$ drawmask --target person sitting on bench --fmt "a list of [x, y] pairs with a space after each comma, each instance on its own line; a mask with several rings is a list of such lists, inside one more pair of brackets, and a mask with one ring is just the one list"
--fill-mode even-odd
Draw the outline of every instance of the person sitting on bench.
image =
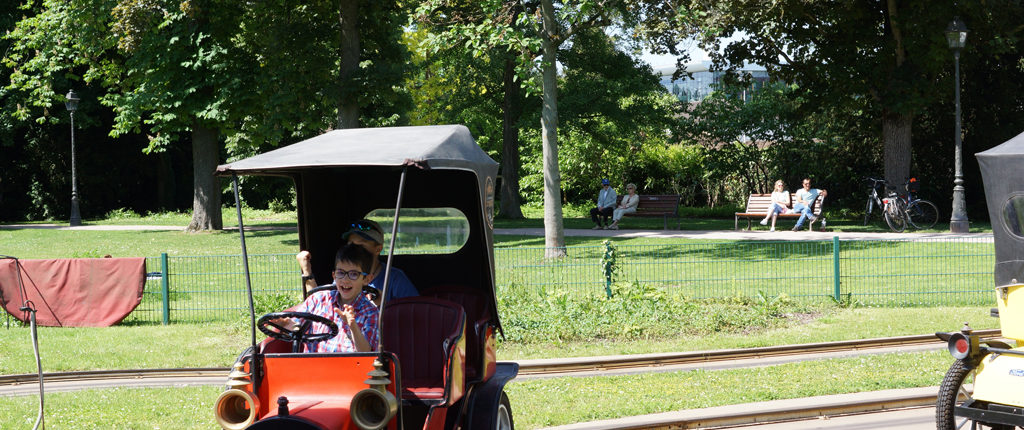
[[602, 186], [597, 201], [597, 206], [590, 210], [590, 214], [595, 225], [594, 230], [607, 229], [608, 219], [612, 216], [616, 201], [616, 192], [610, 185], [610, 180], [606, 178], [601, 181]]
[[769, 207], [765, 218], [760, 221], [760, 225], [767, 225], [769, 218], [771, 221], [771, 226], [770, 231], [775, 231], [775, 227], [778, 215], [792, 213], [792, 209], [790, 209], [791, 201], [791, 193], [785, 190], [785, 183], [780, 179], [775, 182], [773, 191], [771, 196], [772, 202]]
[[619, 220], [627, 213], [635, 213], [638, 205], [640, 196], [636, 194], [636, 188], [635, 184], [631, 183], [626, 186], [628, 194], [624, 196], [618, 207], [615, 208], [613, 212], [613, 223], [607, 227], [608, 229], [615, 230], [619, 229], [618, 224]]
[[804, 178], [802, 184], [804, 187], [796, 192], [797, 200], [793, 207], [793, 212], [802, 214], [801, 215], [792, 231], [798, 231], [801, 229], [805, 219], [810, 221], [809, 230], [813, 230], [813, 223], [818, 219], [813, 213], [813, 207], [819, 195], [823, 196], [827, 196], [827, 191], [822, 189], [811, 188], [811, 180], [808, 178]]

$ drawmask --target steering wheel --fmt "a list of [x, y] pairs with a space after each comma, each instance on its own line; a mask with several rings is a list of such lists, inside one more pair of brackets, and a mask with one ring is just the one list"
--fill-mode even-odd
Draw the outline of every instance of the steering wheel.
[[[305, 312], [286, 311], [265, 314], [257, 321], [257, 325], [261, 332], [273, 338], [287, 342], [291, 342], [293, 352], [299, 352], [303, 342], [318, 342], [335, 337], [339, 332], [339, 327], [334, 321], [322, 316]], [[295, 329], [289, 330], [273, 321], [282, 318], [289, 318], [299, 320], [299, 325]], [[306, 334], [313, 321], [326, 325], [330, 331], [323, 333]], [[271, 326], [278, 331], [270, 330]]]

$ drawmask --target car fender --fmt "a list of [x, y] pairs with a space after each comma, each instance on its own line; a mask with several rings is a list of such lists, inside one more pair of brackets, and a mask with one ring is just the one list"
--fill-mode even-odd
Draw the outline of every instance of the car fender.
[[498, 362], [496, 368], [495, 374], [489, 379], [476, 385], [468, 398], [468, 409], [466, 418], [467, 428], [488, 430], [493, 427], [504, 386], [518, 375], [519, 364], [514, 362]]

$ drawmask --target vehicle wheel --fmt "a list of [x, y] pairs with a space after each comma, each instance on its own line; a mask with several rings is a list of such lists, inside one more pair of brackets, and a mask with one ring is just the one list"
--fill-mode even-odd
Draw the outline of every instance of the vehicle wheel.
[[970, 427], [964, 427], [971, 420], [967, 418], [954, 416], [954, 408], [972, 399], [971, 395], [965, 387], [973, 384], [976, 373], [976, 368], [962, 360], [956, 360], [947, 372], [939, 388], [936, 406], [936, 430], [952, 430], [965, 428], [974, 428], [978, 425], [984, 425], [995, 430], [1009, 430], [1015, 428], [1011, 426], [998, 425], [992, 426], [979, 422], [973, 422]]
[[911, 224], [918, 229], [930, 229], [936, 224], [938, 217], [938, 209], [932, 202], [924, 200], [919, 200], [910, 204], [907, 209], [907, 214]]
[[884, 209], [884, 217], [886, 222], [892, 231], [897, 233], [905, 231], [906, 226], [906, 220], [904, 215], [896, 204], [887, 204]]
[[497, 412], [495, 428], [497, 430], [514, 430], [514, 424], [509, 400], [506, 394], [502, 392], [500, 401]]
[[873, 202], [870, 198], [867, 202], [865, 212], [864, 221], [863, 225], [866, 226], [868, 225], [870, 216], [873, 208]]

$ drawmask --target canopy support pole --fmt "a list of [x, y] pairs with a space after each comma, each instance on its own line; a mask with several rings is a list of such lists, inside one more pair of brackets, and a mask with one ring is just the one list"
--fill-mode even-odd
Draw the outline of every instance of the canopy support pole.
[[234, 197], [236, 206], [237, 224], [241, 242], [241, 247], [243, 262], [243, 266], [248, 298], [251, 328], [252, 358], [250, 368], [253, 384], [253, 391], [258, 390], [260, 373], [256, 367], [259, 360], [255, 360], [257, 353], [255, 314], [253, 295], [244, 230], [243, 219], [241, 211], [237, 174], [232, 175]]
[[[379, 310], [379, 314], [383, 314], [387, 302], [389, 282], [391, 273], [392, 263], [397, 235], [397, 230], [403, 198], [406, 176], [409, 167], [404, 165], [400, 178], [398, 194], [392, 226], [387, 261], [386, 261], [384, 281], [381, 291], [382, 298]], [[382, 324], [378, 323], [377, 332], [377, 346], [379, 351], [382, 351], [381, 342]]]

